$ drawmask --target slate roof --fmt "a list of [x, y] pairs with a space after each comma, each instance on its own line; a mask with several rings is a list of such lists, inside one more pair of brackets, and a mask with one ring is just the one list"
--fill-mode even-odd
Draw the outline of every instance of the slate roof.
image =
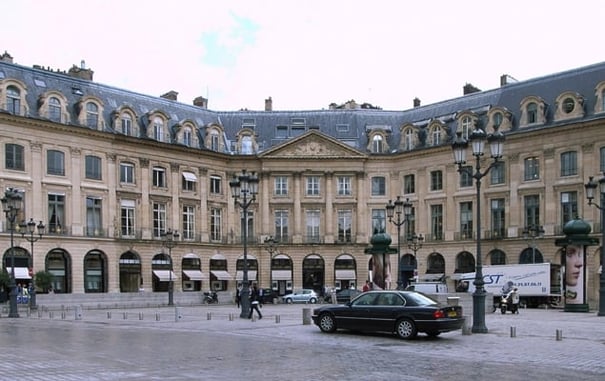
[[[77, 120], [74, 107], [83, 95], [93, 95], [104, 102], [104, 118], [108, 132], [114, 132], [111, 125], [111, 113], [123, 105], [130, 105], [140, 119], [150, 110], [160, 110], [170, 116], [169, 125], [173, 126], [186, 119], [194, 121], [200, 129], [200, 136], [204, 135], [206, 126], [215, 123], [223, 126], [227, 141], [234, 141], [245, 119], [255, 119], [254, 129], [261, 152], [296, 136], [278, 137], [277, 126], [292, 126], [292, 118], [304, 118], [306, 129], [300, 133], [314, 128], [321, 132], [363, 151], [368, 143], [367, 126], [382, 126], [390, 131], [389, 147], [398, 147], [401, 138], [399, 127], [407, 123], [428, 124], [420, 122], [443, 117], [449, 129], [450, 139], [454, 136], [456, 125], [455, 114], [467, 110], [474, 110], [481, 118], [490, 107], [499, 106], [508, 109], [513, 115], [513, 131], [517, 130], [521, 112], [520, 103], [526, 97], [532, 95], [540, 97], [548, 104], [546, 127], [553, 124], [554, 103], [557, 96], [566, 91], [575, 91], [584, 97], [585, 119], [594, 118], [595, 86], [605, 79], [605, 62], [505, 85], [495, 89], [473, 93], [463, 96], [405, 110], [355, 109], [300, 110], [290, 111], [217, 111], [162, 98], [76, 78], [63, 73], [37, 68], [32, 68], [0, 61], [0, 80], [12, 78], [23, 82], [27, 88], [27, 101], [30, 111], [30, 117], [39, 118], [37, 103], [40, 94], [50, 90], [60, 91], [69, 101], [72, 122]], [[348, 125], [348, 130], [338, 127]], [[148, 123], [141, 119], [143, 126]]]

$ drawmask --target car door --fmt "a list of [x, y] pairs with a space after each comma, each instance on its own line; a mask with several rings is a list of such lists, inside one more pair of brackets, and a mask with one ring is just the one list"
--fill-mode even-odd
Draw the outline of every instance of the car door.
[[365, 293], [347, 306], [347, 307], [340, 310], [340, 315], [338, 321], [338, 326], [344, 329], [356, 330], [360, 331], [367, 330], [369, 322], [372, 316], [371, 311], [377, 294], [373, 293]]
[[371, 325], [375, 331], [393, 332], [395, 321], [403, 308], [405, 302], [398, 294], [391, 292], [382, 292], [375, 298], [374, 303], [370, 310], [371, 318]]

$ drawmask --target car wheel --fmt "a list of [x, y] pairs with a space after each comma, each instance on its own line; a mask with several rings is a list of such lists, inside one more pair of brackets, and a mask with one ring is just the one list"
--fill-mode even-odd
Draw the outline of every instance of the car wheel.
[[317, 299], [316, 298], [312, 298], [308, 301], [312, 304], [313, 304], [317, 303]]
[[319, 327], [322, 332], [331, 333], [335, 331], [336, 331], [336, 323], [334, 317], [328, 313], [324, 313], [320, 315], [319, 320]]
[[501, 314], [505, 314], [507, 310], [507, 307], [506, 306], [502, 306], [501, 309]]
[[286, 304], [292, 304], [293, 302], [294, 301], [290, 298], [286, 298], [288, 299], [285, 299]]
[[398, 337], [402, 339], [411, 339], [417, 336], [417, 330], [414, 323], [409, 319], [404, 318], [399, 320], [396, 324], [396, 332]]

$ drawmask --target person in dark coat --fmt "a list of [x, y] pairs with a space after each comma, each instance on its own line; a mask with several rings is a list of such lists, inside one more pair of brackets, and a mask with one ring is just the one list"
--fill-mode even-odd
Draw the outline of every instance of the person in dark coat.
[[250, 319], [251, 319], [255, 310], [258, 314], [258, 318], [262, 320], [262, 315], [259, 308], [260, 302], [260, 294], [258, 288], [256, 284], [254, 284], [251, 290], [250, 297], [250, 311], [248, 317]]

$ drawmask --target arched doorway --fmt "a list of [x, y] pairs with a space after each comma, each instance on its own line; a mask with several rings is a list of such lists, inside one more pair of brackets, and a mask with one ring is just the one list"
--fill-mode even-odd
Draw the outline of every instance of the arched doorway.
[[456, 265], [454, 273], [469, 273], [475, 271], [475, 258], [469, 251], [464, 251], [459, 253], [456, 257]]
[[47, 254], [45, 263], [46, 271], [53, 275], [52, 287], [53, 293], [71, 293], [71, 261], [69, 256], [63, 249], [54, 249]]
[[5, 251], [3, 259], [4, 267], [9, 275], [10, 277], [12, 273], [11, 262], [12, 264], [12, 256], [14, 255], [14, 260], [15, 270], [14, 268], [15, 281], [17, 285], [22, 284], [28, 285], [31, 281], [32, 274], [31, 263], [31, 258], [28, 251], [20, 247], [13, 247], [14, 253], [13, 255], [10, 248]]
[[107, 292], [107, 281], [106, 266], [107, 260], [105, 254], [98, 250], [91, 250], [84, 258], [84, 293], [102, 293]]
[[322, 298], [325, 293], [324, 281], [325, 267], [324, 260], [319, 255], [315, 254], [311, 254], [303, 259], [303, 288], [315, 290]]
[[357, 287], [356, 282], [357, 279], [356, 274], [356, 262], [353, 256], [349, 254], [342, 254], [335, 259], [334, 268], [335, 289], [338, 290], [352, 287]]
[[440, 253], [434, 252], [427, 257], [427, 267], [426, 274], [419, 279], [421, 281], [435, 281], [442, 280], [445, 275], [445, 259]]
[[233, 278], [228, 271], [228, 263], [226, 258], [221, 254], [216, 254], [211, 257], [210, 262], [210, 274], [211, 290], [216, 291], [224, 291], [228, 289], [228, 282], [233, 279]]
[[[257, 259], [253, 255], [247, 254], [247, 260], [248, 278], [249, 284], [256, 283], [258, 284], [258, 263]], [[236, 275], [237, 287], [239, 287], [243, 282], [244, 259], [243, 255], [237, 259], [236, 264]]]
[[530, 248], [525, 248], [521, 253], [519, 257], [519, 264], [544, 263], [543, 262], [543, 258], [542, 254], [539, 249], [528, 247]]
[[131, 251], [122, 254], [119, 260], [120, 291], [121, 292], [138, 292], [142, 290], [143, 280], [141, 273], [141, 262], [139, 256]]
[[506, 255], [502, 250], [498, 249], [493, 249], [488, 255], [490, 260], [490, 264], [493, 265], [502, 265], [506, 264]]
[[183, 291], [202, 291], [202, 281], [209, 278], [204, 276], [203, 272], [201, 270], [201, 260], [195, 253], [189, 253], [183, 256], [182, 263], [182, 287]]
[[171, 282], [178, 280], [176, 276], [172, 270], [173, 267], [171, 261], [172, 261], [171, 257], [167, 254], [163, 253], [157, 253], [152, 259], [152, 292], [165, 292], [169, 291]]
[[271, 260], [271, 288], [280, 296], [292, 291], [293, 287], [292, 277], [293, 269], [292, 260], [286, 254], [276, 254]]
[[400, 265], [399, 274], [401, 274], [402, 286], [404, 290], [407, 287], [415, 277], [417, 275], [416, 271], [417, 267], [417, 262], [416, 258], [413, 254], [407, 253], [401, 257], [401, 261]]

